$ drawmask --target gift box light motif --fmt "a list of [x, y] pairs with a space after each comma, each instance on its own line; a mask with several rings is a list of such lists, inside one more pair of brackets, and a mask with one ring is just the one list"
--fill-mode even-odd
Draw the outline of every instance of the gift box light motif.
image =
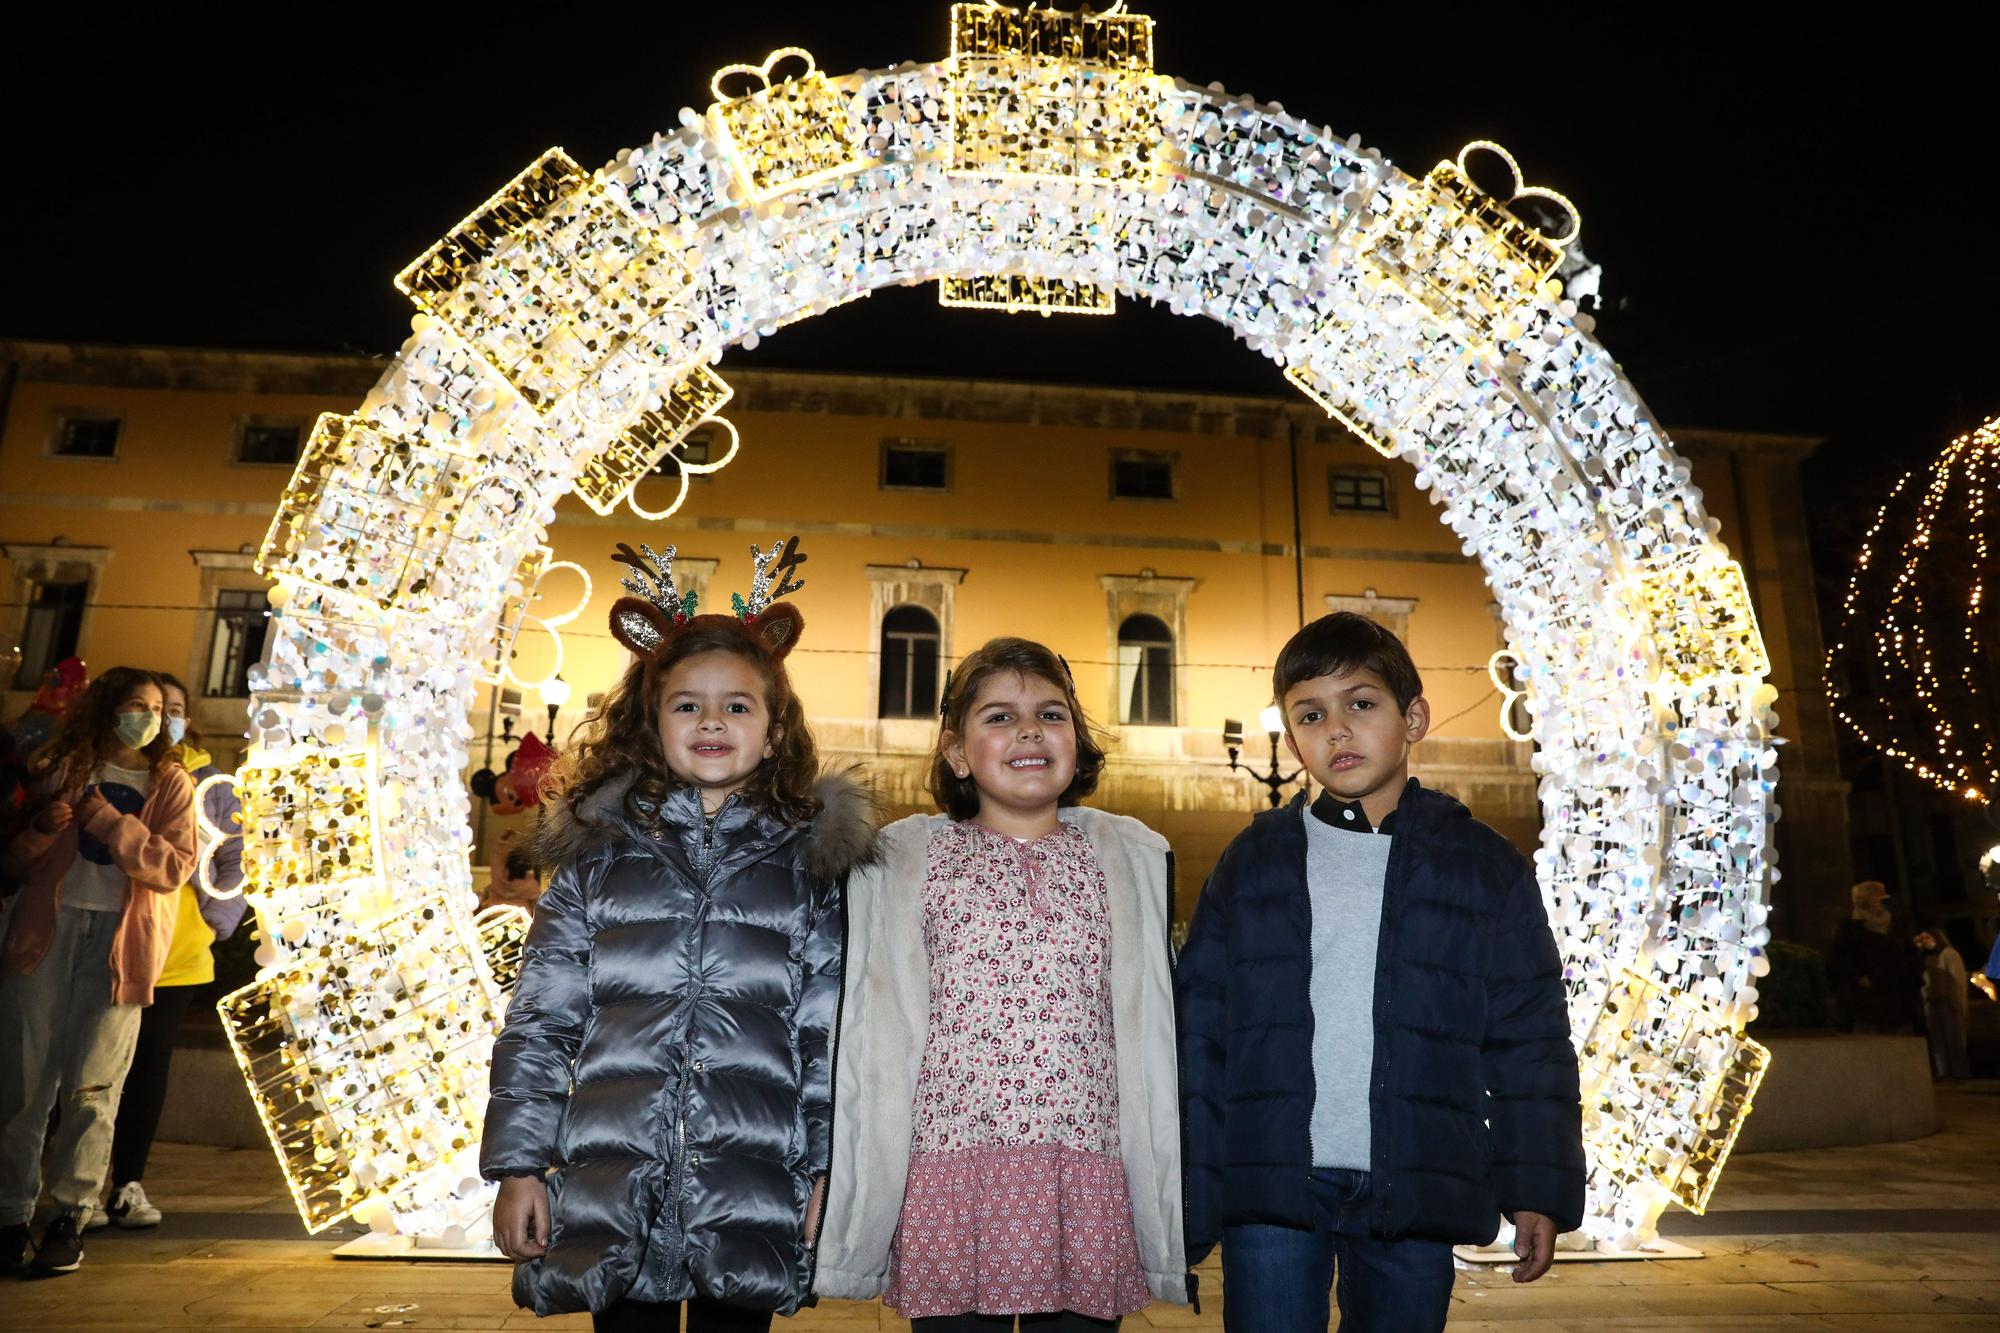
[[[713, 75], [710, 92], [719, 100], [707, 112], [718, 143], [723, 146], [749, 199], [757, 202], [855, 168], [862, 160], [850, 114], [849, 99], [835, 90], [804, 48], [788, 47], [771, 52], [760, 65], [731, 64]], [[772, 83], [773, 70], [793, 65], [804, 66], [798, 74]], [[735, 96], [727, 89], [748, 83], [751, 88]]]

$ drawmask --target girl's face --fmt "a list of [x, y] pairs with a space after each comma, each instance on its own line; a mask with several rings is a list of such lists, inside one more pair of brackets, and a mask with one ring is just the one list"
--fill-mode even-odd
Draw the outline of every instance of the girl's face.
[[1063, 687], [1042, 677], [1008, 671], [991, 674], [982, 682], [964, 716], [962, 734], [953, 737], [945, 752], [947, 760], [962, 777], [969, 774], [979, 791], [982, 823], [991, 815], [1049, 819], [1075, 776], [1077, 757], [1076, 723]]
[[659, 736], [668, 769], [675, 779], [700, 790], [705, 811], [713, 814], [730, 794], [742, 788], [764, 760], [775, 754], [773, 728], [763, 677], [750, 662], [733, 652], [710, 651], [676, 663], [659, 686], [658, 721]]
[[164, 709], [164, 697], [161, 687], [152, 683], [143, 683], [135, 686], [117, 706], [112, 719], [118, 740], [131, 750], [139, 750], [151, 742], [161, 729]]
[[188, 716], [186, 695], [180, 690], [172, 686], [163, 687], [164, 698], [163, 717], [169, 719], [184, 719]]

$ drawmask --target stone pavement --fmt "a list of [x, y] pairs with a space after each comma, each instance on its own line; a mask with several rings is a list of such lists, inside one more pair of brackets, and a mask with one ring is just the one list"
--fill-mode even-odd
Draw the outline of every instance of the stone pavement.
[[[1669, 1214], [1666, 1233], [1705, 1252], [1701, 1260], [1561, 1264], [1542, 1282], [1516, 1289], [1504, 1272], [1461, 1273], [1454, 1296], [1453, 1330], [1548, 1329], [1592, 1333], [1623, 1329], [1776, 1330], [2000, 1330], [2000, 1081], [1939, 1091], [1943, 1133], [1895, 1145], [1744, 1156], [1731, 1162], [1707, 1217]], [[497, 1264], [335, 1261], [330, 1252], [349, 1233], [306, 1238], [268, 1152], [161, 1145], [148, 1187], [169, 1218], [157, 1231], [93, 1233], [81, 1272], [36, 1283], [0, 1278], [0, 1328], [129, 1331], [200, 1328], [474, 1330], [588, 1328], [585, 1318], [540, 1320], [512, 1306], [505, 1267]], [[904, 1330], [908, 1324], [873, 1304], [830, 1303], [773, 1326], [780, 1333]], [[1209, 1298], [1203, 1315], [1159, 1305], [1125, 1322], [1125, 1330], [1221, 1328], [1219, 1304]], [[1202, 1284], [1212, 1298], [1221, 1281], [1211, 1261]]]

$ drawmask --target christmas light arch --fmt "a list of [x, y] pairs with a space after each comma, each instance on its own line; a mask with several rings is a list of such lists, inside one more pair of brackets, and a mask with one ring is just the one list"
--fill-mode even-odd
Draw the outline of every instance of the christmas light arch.
[[[1153, 73], [1150, 18], [956, 4], [950, 58], [829, 78], [795, 47], [717, 74], [714, 105], [592, 173], [552, 149], [397, 278], [422, 311], [397, 360], [354, 414], [321, 419], [260, 556], [278, 609], [251, 707], [251, 752], [241, 775], [249, 892], [266, 940], [259, 979], [220, 1008], [307, 1225], [355, 1215], [374, 1227], [458, 1239], [479, 1232], [487, 1197], [473, 1169], [499, 992], [482, 953], [468, 885], [467, 715], [480, 682], [499, 680], [551, 559], [542, 538], [567, 490], [604, 513], [728, 401], [722, 354], [886, 285], [937, 282], [944, 305], [1103, 315], [1123, 296], [1218, 320], [1383, 454], [1407, 459], [1493, 587], [1508, 625], [1511, 678], [1532, 715], [1545, 830], [1537, 863], [1565, 967], [1584, 1078], [1592, 1240], [1609, 1248], [1643, 1240], [1668, 1202], [1703, 1208], [1761, 1076], [1766, 1053], [1743, 1035], [1762, 972], [1776, 754], [1767, 662], [1743, 582], [1672, 445], [1552, 277], [1580, 223], [1567, 199], [1525, 184], [1511, 156], [1485, 143], [1415, 179], [1359, 144], [1271, 106]], [[1493, 152], [1514, 175], [1513, 198], [1489, 196], [1467, 174], [1475, 152]], [[1529, 195], [1569, 222], [1549, 237], [1508, 207]]]

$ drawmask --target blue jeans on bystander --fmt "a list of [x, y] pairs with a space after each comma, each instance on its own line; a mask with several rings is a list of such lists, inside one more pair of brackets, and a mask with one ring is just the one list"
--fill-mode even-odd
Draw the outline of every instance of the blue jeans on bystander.
[[1387, 1240], [1368, 1233], [1369, 1173], [1345, 1169], [1315, 1169], [1311, 1174], [1311, 1194], [1320, 1219], [1311, 1230], [1269, 1225], [1225, 1226], [1222, 1237], [1223, 1315], [1227, 1333], [1324, 1333], [1330, 1321], [1329, 1294], [1336, 1281], [1342, 1333], [1432, 1333], [1445, 1327], [1454, 1273], [1450, 1244], [1422, 1239]]

